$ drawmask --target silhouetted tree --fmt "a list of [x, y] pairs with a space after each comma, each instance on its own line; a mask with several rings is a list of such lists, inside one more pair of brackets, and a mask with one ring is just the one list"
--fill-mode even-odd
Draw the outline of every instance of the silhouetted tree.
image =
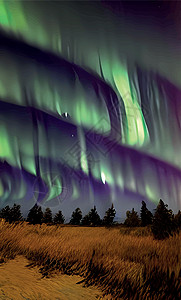
[[101, 219], [98, 213], [97, 212], [96, 207], [95, 205], [93, 209], [91, 209], [91, 211], [89, 213], [89, 217], [91, 225], [90, 223], [90, 225], [97, 226], [95, 225], [100, 225], [102, 223], [101, 220]]
[[80, 209], [81, 208], [76, 208], [76, 209], [72, 214], [70, 222], [70, 224], [75, 225], [80, 225], [80, 222], [82, 218], [82, 213]]
[[136, 227], [140, 226], [140, 222], [141, 223], [137, 212], [136, 212], [133, 207], [132, 211], [127, 211], [126, 214], [127, 217], [124, 223], [124, 225], [126, 225], [128, 227]]
[[82, 218], [81, 225], [88, 226], [90, 225], [90, 221], [89, 214], [86, 215]]
[[9, 221], [10, 223], [15, 222], [21, 221], [23, 220], [21, 212], [21, 206], [16, 204], [14, 204], [12, 208], [10, 210], [10, 214]]
[[87, 225], [96, 226], [101, 224], [101, 219], [97, 212], [95, 205], [94, 208], [90, 210], [90, 211], [87, 215], [86, 214], [82, 220], [81, 224], [83, 225]]
[[166, 204], [160, 199], [159, 203], [155, 211], [153, 222], [151, 229], [155, 239], [164, 239], [169, 237], [170, 234], [171, 236], [174, 230], [175, 230], [174, 225], [174, 221], [173, 223], [174, 218], [172, 210], [168, 210], [168, 205]]
[[0, 218], [4, 218], [6, 222], [9, 222], [10, 220], [10, 210], [11, 210], [8, 204], [7, 206], [6, 206], [0, 210]]
[[27, 218], [27, 222], [29, 222], [31, 224], [42, 224], [43, 213], [41, 207], [36, 204], [29, 210], [29, 212]]
[[176, 215], [175, 215], [174, 219], [175, 225], [177, 229], [181, 229], [181, 213], [180, 209]]
[[141, 224], [142, 226], [146, 226], [152, 224], [153, 216], [151, 212], [147, 209], [146, 204], [143, 200], [142, 203], [142, 205], [140, 214], [141, 220]]
[[48, 224], [52, 223], [52, 212], [50, 208], [46, 208], [46, 209], [43, 215], [42, 223], [45, 223], [47, 224], [50, 223]]
[[109, 226], [107, 225], [112, 225], [113, 223], [114, 218], [116, 214], [116, 210], [114, 208], [113, 204], [112, 204], [111, 208], [110, 208], [107, 210], [103, 219], [103, 224]]
[[63, 215], [61, 210], [59, 210], [57, 214], [56, 212], [56, 215], [54, 217], [54, 223], [57, 224], [64, 224], [65, 219]]

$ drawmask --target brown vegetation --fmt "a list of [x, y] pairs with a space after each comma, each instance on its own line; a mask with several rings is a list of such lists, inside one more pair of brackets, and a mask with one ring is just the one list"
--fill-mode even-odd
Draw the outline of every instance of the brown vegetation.
[[160, 241], [154, 240], [150, 234], [150, 230], [146, 228], [129, 229], [125, 228], [83, 227], [35, 225], [29, 225], [26, 223], [15, 225], [6, 223], [1, 220], [0, 227], [0, 253], [2, 262], [19, 254], [23, 255], [37, 265], [41, 266], [41, 273], [46, 276], [56, 269], [62, 270], [65, 274], [77, 274], [82, 276], [86, 284], [96, 284], [101, 287], [105, 294], [112, 293], [112, 298], [119, 299], [181, 299], [181, 234], [173, 236], [166, 240]]
[[7, 300], [9, 299], [14, 300], [68, 300], [83, 300], [81, 299], [90, 300], [111, 300], [107, 297], [103, 297], [101, 291], [96, 287], [91, 286], [85, 288], [82, 284], [78, 284], [82, 278], [76, 275], [70, 276], [56, 272], [49, 278], [46, 277], [42, 278], [38, 266], [34, 267], [29, 266], [30, 263], [25, 257], [17, 255], [15, 259], [11, 260], [4, 264], [0, 264], [0, 300]]

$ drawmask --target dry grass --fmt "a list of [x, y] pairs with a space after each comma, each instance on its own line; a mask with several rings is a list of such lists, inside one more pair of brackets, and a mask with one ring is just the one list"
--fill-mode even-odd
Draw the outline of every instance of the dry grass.
[[103, 227], [96, 228], [63, 226], [29, 225], [25, 223], [14, 225], [10, 225], [2, 221], [0, 222], [0, 249], [1, 261], [14, 257], [19, 253], [30, 259], [36, 264], [42, 266], [41, 271], [45, 276], [57, 268], [67, 274], [78, 274], [82, 276], [87, 284], [98, 284], [106, 294], [111, 293], [114, 299], [181, 299], [181, 234], [162, 241], [156, 241], [150, 234], [149, 229], [138, 228], [136, 229], [115, 228], [107, 229]]

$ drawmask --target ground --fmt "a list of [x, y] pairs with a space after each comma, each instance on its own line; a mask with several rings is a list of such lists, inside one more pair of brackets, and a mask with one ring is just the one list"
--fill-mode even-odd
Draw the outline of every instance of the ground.
[[53, 277], [47, 278], [43, 278], [37, 267], [29, 267], [30, 262], [22, 256], [18, 256], [13, 260], [11, 260], [4, 264], [0, 265], [0, 299], [7, 300], [9, 299], [14, 300], [20, 300], [24, 299], [29, 300], [49, 300], [47, 299], [56, 300], [78, 300], [85, 299], [87, 300], [102, 299], [100, 290], [94, 287], [83, 287], [83, 284], [76, 284], [82, 280], [82, 278], [78, 276], [70, 276], [61, 274], [53, 275]]

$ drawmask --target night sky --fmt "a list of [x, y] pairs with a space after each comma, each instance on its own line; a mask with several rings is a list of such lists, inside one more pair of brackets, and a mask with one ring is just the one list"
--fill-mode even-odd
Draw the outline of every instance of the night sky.
[[0, 208], [16, 203], [20, 204], [24, 215], [36, 202], [44, 208], [50, 207], [54, 213], [61, 209], [68, 220], [74, 208], [80, 207], [85, 214], [95, 205], [100, 215], [104, 215], [105, 210], [114, 202], [118, 220], [123, 220], [128, 209], [140, 210], [142, 199], [146, 202], [149, 209], [153, 210], [161, 198], [176, 213], [181, 207], [181, 67], [181, 2], [153, 1], [79, 1], [0, 1]]

